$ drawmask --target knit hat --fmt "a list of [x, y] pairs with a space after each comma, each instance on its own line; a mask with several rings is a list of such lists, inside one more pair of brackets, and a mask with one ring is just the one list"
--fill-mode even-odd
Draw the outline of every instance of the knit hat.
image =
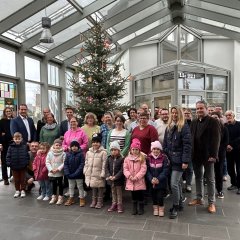
[[79, 142], [76, 140], [72, 140], [70, 144], [70, 148], [74, 147], [72, 146], [78, 146], [76, 147], [80, 148]]
[[139, 139], [135, 138], [132, 140], [131, 148], [136, 148], [140, 150], [141, 150], [141, 141], [140, 143]]
[[62, 145], [62, 139], [61, 141], [58, 137], [58, 139], [55, 139], [53, 144], [60, 143], [58, 144]]
[[120, 146], [118, 142], [119, 141], [114, 141], [110, 143], [110, 150], [113, 149], [119, 149], [117, 150], [121, 151]]
[[151, 143], [151, 151], [154, 149], [152, 148], [156, 148], [162, 150], [162, 146], [160, 142], [159, 141], [155, 141]]
[[92, 142], [97, 142], [101, 143], [102, 137], [101, 133], [94, 133], [92, 136]]

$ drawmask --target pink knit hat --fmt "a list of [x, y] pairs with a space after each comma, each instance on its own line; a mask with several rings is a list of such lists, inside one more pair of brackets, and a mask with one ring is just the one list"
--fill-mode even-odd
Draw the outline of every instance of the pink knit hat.
[[162, 146], [160, 142], [159, 141], [155, 141], [151, 143], [151, 151], [154, 149], [152, 148], [156, 148], [162, 150]]
[[136, 148], [140, 150], [141, 150], [141, 141], [140, 143], [139, 139], [135, 138], [132, 140], [131, 148]]

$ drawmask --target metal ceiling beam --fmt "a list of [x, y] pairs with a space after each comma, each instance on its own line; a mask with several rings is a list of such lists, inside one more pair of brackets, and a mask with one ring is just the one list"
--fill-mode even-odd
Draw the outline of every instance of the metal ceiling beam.
[[[117, 0], [105, 0], [103, 1], [96, 1], [91, 4], [87, 6], [83, 9], [83, 14], [82, 14], [79, 12], [78, 11], [68, 16], [62, 20], [53, 25], [52, 24], [51, 31], [52, 35], [55, 35], [60, 32], [76, 23], [80, 21], [86, 17], [112, 3], [116, 1]], [[40, 35], [41, 37], [41, 32], [40, 32], [22, 43], [23, 47], [27, 49], [31, 48], [39, 43]]]
[[46, 7], [52, 4], [58, 0], [48, 0], [45, 5], [43, 1], [41, 0], [35, 0], [9, 16], [1, 21], [0, 24], [0, 34], [1, 34], [12, 28], [18, 24], [22, 22], [36, 13], [40, 11]]
[[208, 24], [193, 20], [187, 19], [185, 19], [184, 24], [185, 25], [189, 27], [192, 27], [201, 30], [216, 34], [217, 35], [224, 36], [235, 40], [240, 41], [240, 33], [235, 32], [233, 31], [218, 27]]
[[235, 9], [240, 10], [240, 1], [238, 0], [201, 0], [201, 1], [214, 4], [217, 5], [230, 8], [233, 9]]

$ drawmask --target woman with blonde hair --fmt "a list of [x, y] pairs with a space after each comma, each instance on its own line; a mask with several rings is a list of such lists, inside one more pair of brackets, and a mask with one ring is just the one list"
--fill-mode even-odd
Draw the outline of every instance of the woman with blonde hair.
[[80, 128], [82, 128], [86, 134], [88, 138], [88, 150], [92, 145], [92, 138], [93, 134], [98, 133], [100, 133], [100, 126], [97, 125], [97, 118], [95, 114], [91, 112], [90, 112], [86, 114], [84, 120], [84, 126]]
[[188, 168], [188, 163], [191, 159], [191, 138], [190, 129], [187, 123], [186, 124], [183, 112], [181, 108], [177, 106], [171, 108], [170, 115], [167, 128], [166, 129], [163, 144], [163, 149], [169, 158], [172, 171], [171, 176], [171, 186], [173, 198], [173, 206], [170, 210], [170, 218], [173, 219], [177, 217], [179, 211], [183, 211], [182, 191], [181, 180], [184, 169]]

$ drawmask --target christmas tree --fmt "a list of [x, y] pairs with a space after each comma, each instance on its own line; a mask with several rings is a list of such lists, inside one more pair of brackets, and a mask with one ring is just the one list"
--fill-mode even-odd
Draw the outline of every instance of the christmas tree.
[[83, 118], [87, 112], [92, 112], [96, 114], [99, 120], [103, 114], [108, 111], [112, 111], [116, 109], [122, 110], [127, 107], [119, 103], [119, 100], [122, 99], [126, 92], [125, 86], [130, 77], [125, 78], [121, 77], [119, 64], [109, 64], [109, 58], [111, 54], [112, 45], [105, 30], [100, 23], [96, 23], [90, 30], [88, 36], [81, 35], [84, 41], [84, 45], [80, 50], [81, 57], [78, 60], [78, 65], [76, 68], [76, 76], [70, 80], [70, 83], [76, 98], [77, 108], [78, 114]]

